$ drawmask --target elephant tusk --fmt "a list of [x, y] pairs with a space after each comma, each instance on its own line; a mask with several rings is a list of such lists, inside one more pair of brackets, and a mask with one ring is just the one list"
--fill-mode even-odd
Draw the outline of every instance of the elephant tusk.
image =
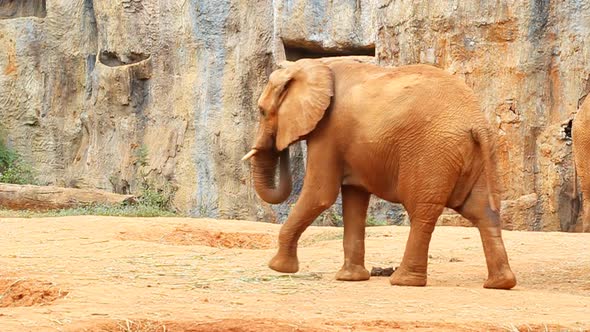
[[245, 161], [249, 159], [259, 151], [257, 149], [253, 149], [241, 158], [241, 161]]

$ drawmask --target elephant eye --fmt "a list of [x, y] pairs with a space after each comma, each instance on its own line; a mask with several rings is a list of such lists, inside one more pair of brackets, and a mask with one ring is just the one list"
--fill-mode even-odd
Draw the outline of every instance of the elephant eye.
[[259, 109], [261, 116], [266, 117], [266, 111], [265, 113], [264, 109], [260, 108]]

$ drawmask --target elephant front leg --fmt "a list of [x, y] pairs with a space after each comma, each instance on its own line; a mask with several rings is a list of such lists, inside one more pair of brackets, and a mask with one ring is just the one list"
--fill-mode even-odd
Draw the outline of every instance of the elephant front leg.
[[336, 275], [337, 280], [354, 281], [369, 280], [370, 274], [364, 265], [365, 245], [365, 227], [367, 211], [370, 198], [370, 194], [363, 190], [352, 186], [342, 186], [344, 233], [343, 245], [344, 249], [344, 264], [340, 270]]
[[273, 257], [269, 263], [269, 267], [276, 271], [286, 273], [296, 273], [299, 269], [299, 265], [297, 255], [297, 243], [300, 237], [305, 230], [318, 216], [335, 202], [338, 194], [338, 182], [333, 182], [331, 186], [307, 186], [304, 182], [304, 187], [300, 197], [289, 215], [287, 220], [280, 229], [279, 236], [279, 248], [277, 254]]
[[392, 285], [409, 286], [425, 286], [427, 281], [427, 270], [429, 245], [431, 238], [437, 219], [443, 211], [443, 205], [431, 204], [419, 204], [413, 213], [411, 213], [411, 221], [410, 232], [401, 264], [395, 271], [389, 280]]

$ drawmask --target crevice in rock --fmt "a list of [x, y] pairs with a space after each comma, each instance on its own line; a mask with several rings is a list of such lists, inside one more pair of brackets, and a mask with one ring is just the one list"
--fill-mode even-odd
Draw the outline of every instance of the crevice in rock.
[[83, 5], [83, 18], [82, 25], [86, 35], [85, 36], [89, 42], [86, 49], [87, 54], [86, 57], [86, 66], [85, 89], [86, 100], [88, 100], [92, 97], [93, 83], [93, 75], [97, 58], [98, 38], [98, 26], [94, 7], [93, 0], [84, 0]]
[[147, 118], [144, 111], [149, 103], [150, 96], [149, 93], [149, 84], [147, 80], [139, 79], [131, 79], [131, 94], [130, 103], [133, 108], [134, 112], [139, 119], [139, 123], [138, 124], [143, 133], [147, 124]]
[[582, 95], [578, 100], [577, 108], [579, 109], [584, 102], [590, 92], [590, 74], [586, 80], [586, 84], [583, 90]]
[[550, 18], [551, 2], [550, 0], [533, 0], [530, 7], [531, 11], [531, 16], [530, 23], [528, 29], [528, 39], [535, 41], [540, 41], [548, 29], [550, 23], [549, 18]]
[[564, 138], [567, 140], [571, 140], [572, 138], [572, 129], [573, 119], [570, 119], [565, 125], [563, 128]]
[[89, 25], [90, 23], [90, 28], [92, 32], [93, 37], [97, 38], [97, 24], [96, 17], [94, 9], [93, 0], [84, 0], [83, 6], [84, 14], [85, 18], [88, 18], [88, 22], [85, 21], [84, 24], [88, 23]]
[[[540, 175], [538, 156], [538, 147], [537, 140], [542, 131], [542, 128], [535, 126], [531, 126], [528, 135], [525, 136], [523, 150], [525, 158], [524, 167], [525, 172], [534, 174], [533, 184], [532, 192], [542, 192], [542, 178]], [[543, 219], [542, 217], [544, 212], [543, 207], [543, 201], [547, 199], [546, 197], [538, 199], [535, 209], [535, 220], [530, 223], [529, 230], [538, 231], [542, 230], [543, 226]]]
[[0, 0], [0, 19], [10, 19], [22, 17], [34, 17], [45, 18], [47, 13], [46, 8], [46, 0]]
[[375, 56], [375, 45], [373, 44], [365, 46], [351, 45], [336, 47], [331, 47], [327, 48], [313, 41], [301, 40], [283, 40], [285, 50], [286, 60], [293, 61], [304, 58], [318, 58], [323, 57], [346, 56], [356, 55], [359, 56]]
[[96, 54], [89, 54], [86, 59], [86, 78], [85, 87], [86, 99], [90, 99], [92, 92], [93, 87], [92, 82], [92, 74], [94, 71], [96, 60]]
[[96, 50], [96, 44], [98, 41], [98, 26], [95, 12], [94, 7], [93, 0], [84, 0], [83, 7], [83, 31], [87, 32], [88, 37], [93, 45], [93, 50]]
[[110, 67], [115, 67], [128, 65], [138, 63], [145, 60], [149, 59], [151, 55], [142, 53], [130, 52], [129, 54], [125, 54], [119, 55], [118, 53], [104, 50], [104, 51], [100, 52], [99, 61], [103, 64]]

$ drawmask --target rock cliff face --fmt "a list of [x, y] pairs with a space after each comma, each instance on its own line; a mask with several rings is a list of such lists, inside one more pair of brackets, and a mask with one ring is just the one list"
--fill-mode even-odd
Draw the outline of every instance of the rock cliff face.
[[[506, 215], [512, 228], [535, 230], [573, 230], [576, 224], [569, 196], [572, 190], [571, 157], [567, 125], [590, 88], [590, 4], [585, 1], [482, 1], [338, 0], [330, 1], [252, 0], [125, 0], [117, 2], [85, 0], [0, 0], [0, 121], [9, 133], [8, 141], [36, 167], [43, 183], [85, 188], [93, 187], [125, 193], [138, 189], [138, 171], [148, 175], [157, 185], [173, 184], [176, 189], [175, 206], [194, 215], [274, 221], [283, 219], [300, 188], [304, 165], [305, 145], [300, 143], [293, 147], [295, 191], [289, 202], [273, 208], [261, 202], [253, 191], [249, 166], [238, 161], [249, 148], [257, 123], [256, 101], [277, 60], [348, 54], [375, 55], [381, 66], [429, 62], [464, 78], [480, 97], [483, 109], [501, 136], [498, 152], [501, 160]], [[376, 200], [371, 207], [378, 218], [402, 219], [398, 208]]]

